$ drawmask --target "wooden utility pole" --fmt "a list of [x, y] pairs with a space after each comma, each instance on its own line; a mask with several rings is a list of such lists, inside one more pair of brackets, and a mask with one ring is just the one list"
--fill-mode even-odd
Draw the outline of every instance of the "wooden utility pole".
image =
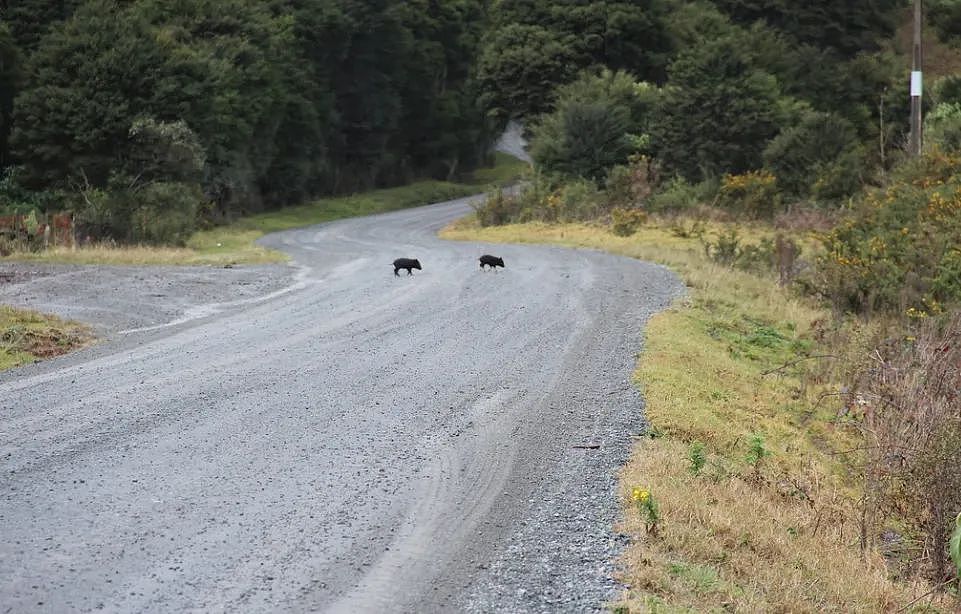
[[912, 57], [911, 88], [911, 108], [909, 153], [913, 156], [920, 155], [922, 147], [922, 114], [921, 110], [922, 100], [922, 0], [914, 0], [914, 27]]

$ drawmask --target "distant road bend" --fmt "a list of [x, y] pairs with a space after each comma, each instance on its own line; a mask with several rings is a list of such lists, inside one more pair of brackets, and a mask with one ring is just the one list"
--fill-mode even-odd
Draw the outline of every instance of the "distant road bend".
[[[268, 298], [205, 311], [164, 326], [114, 336], [105, 344], [66, 357], [0, 374], [0, 611], [277, 612], [591, 611], [616, 594], [613, 563], [621, 544], [610, 528], [619, 513], [614, 480], [634, 435], [643, 430], [642, 401], [629, 380], [645, 320], [679, 294], [680, 283], [662, 267], [594, 252], [534, 246], [494, 246], [440, 241], [435, 231], [470, 210], [467, 199], [389, 214], [349, 220], [271, 235], [263, 243], [290, 253], [298, 267], [297, 284]], [[419, 258], [424, 270], [395, 278], [390, 262], [399, 257]], [[487, 252], [504, 257], [506, 270], [482, 273], [476, 258]]]

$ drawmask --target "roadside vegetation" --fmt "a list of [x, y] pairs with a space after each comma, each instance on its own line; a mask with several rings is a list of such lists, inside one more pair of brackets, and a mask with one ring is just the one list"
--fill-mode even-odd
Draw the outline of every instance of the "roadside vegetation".
[[130, 245], [113, 242], [102, 242], [83, 247], [17, 248], [0, 258], [9, 260], [82, 264], [147, 265], [213, 265], [254, 264], [286, 261], [285, 254], [256, 245], [256, 240], [268, 233], [351, 217], [381, 213], [473, 195], [491, 187], [509, 184], [522, 177], [528, 168], [528, 164], [510, 156], [497, 153], [492, 167], [478, 169], [458, 182], [426, 180], [399, 187], [374, 190], [353, 195], [320, 199], [304, 204], [240, 218], [232, 223], [197, 231], [180, 247], [157, 245]]
[[80, 324], [26, 310], [16, 309], [8, 306], [0, 305], [0, 371], [43, 359], [61, 355], [90, 343], [93, 338], [88, 328]]
[[952, 3], [929, 3], [927, 33], [936, 64], [928, 68], [925, 152], [915, 159], [907, 154], [907, 72], [910, 62], [901, 41], [910, 16], [899, 3], [854, 3], [840, 14], [837, 3], [649, 2], [645, 17], [667, 32], [626, 61], [612, 44], [592, 50], [588, 40], [559, 49], [543, 43], [558, 68], [596, 52], [575, 71], [556, 71], [553, 86], [523, 78], [523, 49], [575, 32], [561, 6], [535, 2], [500, 12], [505, 29], [488, 43], [504, 46], [481, 67], [512, 77], [493, 105], [507, 114], [525, 100], [534, 170], [523, 193], [493, 192], [472, 216], [441, 233], [451, 239], [547, 243], [599, 249], [665, 264], [686, 280], [690, 292], [674, 308], [651, 319], [637, 373], [651, 426], [622, 475], [623, 530], [634, 538], [624, 558], [625, 595], [612, 608], [623, 611], [955, 611], [961, 607], [957, 548], [951, 542], [961, 508], [961, 396], [961, 250], [961, 54], [956, 46], [959, 23]]

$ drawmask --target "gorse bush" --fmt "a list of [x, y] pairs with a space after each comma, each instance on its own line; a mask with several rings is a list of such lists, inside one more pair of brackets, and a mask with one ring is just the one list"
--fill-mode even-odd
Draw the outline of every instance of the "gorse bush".
[[628, 209], [616, 208], [611, 211], [611, 230], [613, 234], [624, 237], [633, 235], [647, 221], [648, 216], [645, 211], [638, 209]]
[[940, 313], [947, 305], [961, 299], [961, 189], [961, 154], [931, 150], [917, 161], [906, 165], [886, 188], [871, 191], [860, 202], [855, 213], [821, 238], [825, 251], [818, 258], [811, 285], [841, 311], [872, 312], [877, 310], [924, 315]]
[[748, 218], [771, 218], [781, 210], [781, 202], [775, 176], [768, 171], [751, 171], [740, 175], [726, 175], [722, 178], [716, 202], [719, 207]]

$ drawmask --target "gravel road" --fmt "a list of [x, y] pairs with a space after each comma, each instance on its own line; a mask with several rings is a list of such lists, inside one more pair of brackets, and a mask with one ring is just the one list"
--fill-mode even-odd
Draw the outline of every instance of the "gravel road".
[[[292, 255], [294, 266], [189, 270], [8, 267], [0, 299], [90, 320], [109, 333], [103, 344], [57, 359], [0, 374], [0, 612], [66, 611], [173, 612], [276, 612], [591, 611], [616, 594], [613, 562], [622, 543], [610, 528], [618, 513], [614, 475], [627, 456], [632, 436], [643, 430], [642, 399], [629, 381], [645, 318], [670, 304], [683, 287], [662, 267], [589, 251], [440, 242], [436, 229], [470, 210], [465, 200], [270, 235], [262, 242]], [[390, 261], [401, 256], [419, 258], [425, 269], [394, 278]], [[476, 258], [487, 251], [505, 258], [507, 269], [496, 273], [480, 271]]]

